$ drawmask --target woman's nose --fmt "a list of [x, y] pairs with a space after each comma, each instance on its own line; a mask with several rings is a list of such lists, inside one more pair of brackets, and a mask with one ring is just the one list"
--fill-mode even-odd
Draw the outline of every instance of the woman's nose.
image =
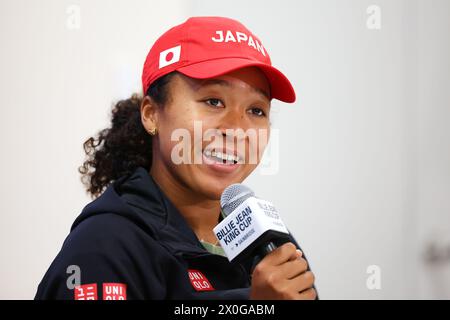
[[241, 129], [246, 130], [248, 125], [246, 119], [246, 118], [243, 112], [240, 108], [229, 108], [229, 110], [225, 112], [224, 113], [220, 120], [219, 127], [218, 129], [222, 131], [222, 132], [226, 132], [226, 130], [232, 130]]

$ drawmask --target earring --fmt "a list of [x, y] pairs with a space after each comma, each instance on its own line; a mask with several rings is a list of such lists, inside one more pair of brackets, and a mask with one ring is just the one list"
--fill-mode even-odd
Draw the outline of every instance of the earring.
[[152, 129], [150, 129], [149, 128], [148, 133], [153, 136], [155, 136], [157, 132], [157, 128], [156, 127]]

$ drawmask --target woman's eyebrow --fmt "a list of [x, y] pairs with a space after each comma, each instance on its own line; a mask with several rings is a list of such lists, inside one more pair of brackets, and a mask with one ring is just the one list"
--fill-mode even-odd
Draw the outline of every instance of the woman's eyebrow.
[[[200, 86], [206, 86], [217, 85], [229, 87], [233, 87], [234, 86], [231, 82], [221, 79], [205, 79], [200, 82]], [[256, 87], [251, 86], [251, 90], [257, 93], [262, 95], [268, 99], [270, 101], [271, 99], [268, 93], [265, 91], [259, 88], [254, 88]]]

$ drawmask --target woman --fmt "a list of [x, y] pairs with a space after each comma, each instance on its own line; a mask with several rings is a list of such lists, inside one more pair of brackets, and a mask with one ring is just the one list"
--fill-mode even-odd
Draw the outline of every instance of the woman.
[[[282, 244], [252, 268], [252, 262], [230, 263], [219, 246], [213, 230], [220, 220], [220, 195], [228, 185], [242, 182], [256, 167], [266, 144], [258, 137], [258, 145], [252, 145], [249, 136], [237, 135], [238, 131], [270, 132], [269, 112], [272, 97], [287, 102], [295, 102], [295, 93], [288, 79], [271, 65], [269, 56], [261, 41], [238, 21], [219, 17], [194, 17], [164, 33], [152, 47], [144, 64], [142, 79], [144, 96], [118, 102], [113, 111], [111, 128], [101, 131], [97, 139], [89, 138], [84, 145], [88, 158], [80, 169], [90, 194], [98, 199], [87, 205], [72, 226], [71, 232], [38, 288], [36, 299], [315, 299], [314, 278], [293, 237], [289, 243]], [[195, 131], [199, 129], [209, 133], [209, 139]], [[234, 144], [244, 145], [240, 152]], [[257, 161], [250, 161], [255, 152]]]

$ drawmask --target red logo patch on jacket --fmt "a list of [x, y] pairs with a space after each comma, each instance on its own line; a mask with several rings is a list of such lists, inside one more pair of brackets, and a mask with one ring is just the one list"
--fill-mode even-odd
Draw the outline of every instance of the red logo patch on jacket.
[[126, 290], [126, 284], [120, 283], [103, 283], [103, 300], [125, 300], [127, 299]]
[[98, 300], [97, 290], [97, 286], [96, 282], [91, 284], [81, 285], [75, 287], [74, 290], [74, 299], [77, 300]]
[[209, 281], [203, 274], [203, 273], [198, 270], [189, 269], [188, 272], [189, 279], [192, 285], [196, 291], [210, 291], [215, 290]]

